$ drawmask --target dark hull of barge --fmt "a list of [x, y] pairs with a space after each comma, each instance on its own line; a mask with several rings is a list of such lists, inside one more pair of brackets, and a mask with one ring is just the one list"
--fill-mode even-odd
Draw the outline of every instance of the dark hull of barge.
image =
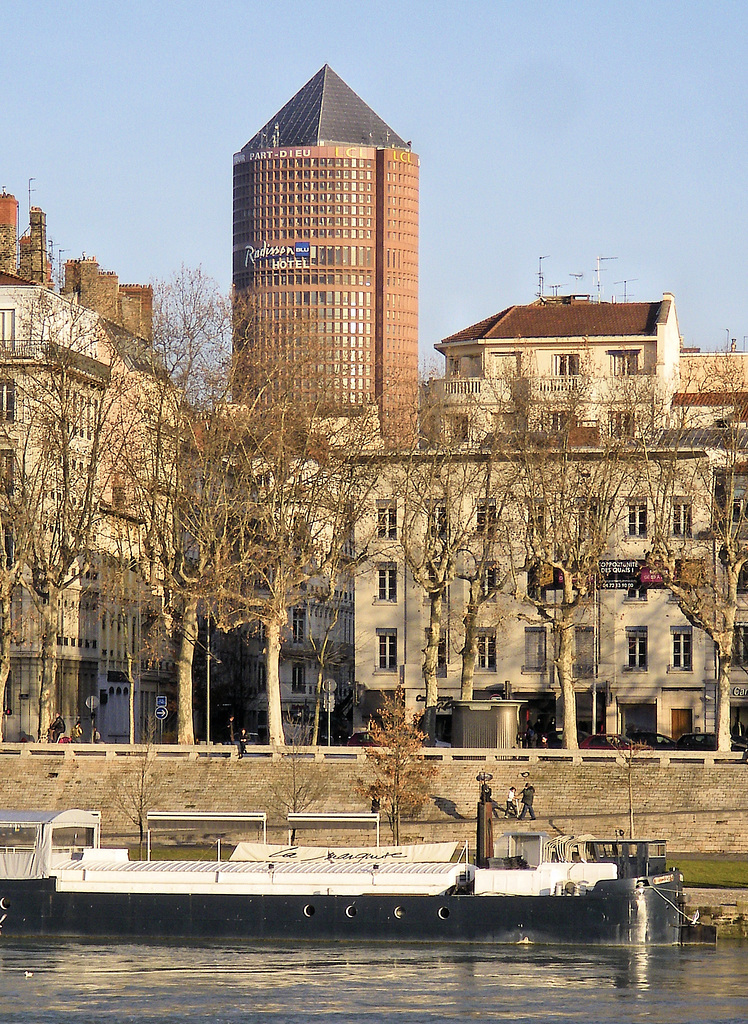
[[162, 940], [303, 941], [437, 943], [541, 943], [583, 945], [668, 945], [705, 937], [684, 925], [680, 879], [627, 879], [600, 882], [584, 894], [556, 896], [450, 895], [403, 895], [369, 894], [354, 896], [315, 894], [197, 894], [57, 891], [55, 877], [0, 881], [1, 937], [59, 937], [122, 940]]

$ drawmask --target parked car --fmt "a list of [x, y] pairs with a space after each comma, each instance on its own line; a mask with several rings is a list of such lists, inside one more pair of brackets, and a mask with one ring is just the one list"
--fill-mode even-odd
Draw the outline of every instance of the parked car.
[[619, 734], [611, 734], [599, 733], [585, 737], [580, 744], [580, 749], [630, 749], [633, 745], [631, 740]]
[[[546, 746], [551, 749], [559, 749], [563, 748], [563, 730], [550, 730], [545, 736], [546, 742]], [[581, 746], [582, 741], [590, 735], [582, 730], [578, 730], [577, 735], [578, 742]], [[544, 745], [541, 739], [541, 746]]]
[[378, 745], [368, 731], [354, 732], [347, 741], [346, 746], [357, 747], [376, 746]]
[[655, 750], [676, 749], [676, 742], [672, 737], [652, 731], [633, 729], [627, 732], [627, 736], [635, 744], [646, 746]]
[[[713, 751], [717, 750], [717, 741], [716, 734], [712, 732], [694, 733], [683, 733], [678, 739], [676, 743], [676, 748], [681, 750], [700, 751]], [[731, 750], [734, 752], [744, 752], [748, 747], [748, 740], [744, 737], [732, 737], [731, 742]]]

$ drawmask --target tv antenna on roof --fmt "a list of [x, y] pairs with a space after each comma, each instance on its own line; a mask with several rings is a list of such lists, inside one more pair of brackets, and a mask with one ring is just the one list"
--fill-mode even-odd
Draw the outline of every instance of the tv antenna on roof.
[[551, 257], [547, 256], [540, 256], [539, 259], [538, 282], [538, 291], [537, 296], [539, 299], [543, 299], [544, 283], [544, 279], [542, 269], [542, 261]]
[[617, 260], [618, 257], [608, 257], [598, 256], [597, 259], [596, 273], [597, 277], [597, 300], [599, 304], [601, 301], [601, 282], [600, 278], [601, 270], [606, 268], [601, 268], [601, 262], [608, 261]]
[[30, 218], [31, 202], [31, 196], [32, 192], [37, 190], [32, 188], [32, 182], [36, 180], [34, 177], [28, 178], [28, 198], [29, 216]]
[[628, 283], [632, 283], [637, 281], [640, 279], [625, 279], [625, 280], [613, 283], [615, 286], [623, 284], [624, 288], [623, 295], [623, 302], [625, 303], [627, 300], [627, 287]]

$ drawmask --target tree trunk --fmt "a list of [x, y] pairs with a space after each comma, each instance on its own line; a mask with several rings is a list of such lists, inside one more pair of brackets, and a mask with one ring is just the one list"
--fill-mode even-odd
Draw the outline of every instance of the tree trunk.
[[57, 619], [59, 607], [59, 590], [50, 586], [48, 602], [40, 607], [40, 615], [42, 630], [41, 655], [41, 677], [40, 682], [38, 740], [45, 740], [53, 717], [52, 702], [56, 695], [57, 670], [58, 666], [56, 646], [57, 636]]
[[438, 700], [438, 652], [441, 629], [441, 621], [443, 598], [441, 591], [430, 594], [430, 620], [424, 652], [423, 669], [423, 674], [425, 685], [425, 710], [422, 728], [431, 742], [435, 739], [436, 711]]
[[732, 657], [732, 651], [727, 652], [722, 650], [722, 645], [718, 643], [717, 650], [718, 671], [716, 701], [716, 720], [715, 727], [717, 742], [717, 750], [725, 752], [730, 752], [732, 746], [730, 725], [731, 713], [730, 676]]
[[318, 668], [316, 681], [314, 710], [313, 727], [311, 741], [313, 746], [318, 745], [319, 739], [319, 733], [320, 715], [322, 699], [322, 690], [324, 667], [322, 663], [318, 663]]
[[180, 640], [177, 665], [178, 687], [177, 739], [179, 744], [194, 745], [193, 707], [193, 691], [192, 668], [198, 631], [197, 608], [197, 598], [191, 597], [186, 600], [182, 616]]
[[478, 605], [474, 598], [474, 589], [480, 586], [480, 581], [470, 581], [470, 597], [463, 620], [464, 624], [464, 644], [462, 652], [461, 681], [460, 700], [472, 700], [474, 692], [474, 675], [477, 652], [477, 625]]
[[285, 746], [285, 739], [283, 730], [279, 670], [281, 644], [280, 631], [280, 626], [277, 620], [273, 619], [265, 623], [267, 651], [266, 678], [268, 713], [268, 728], [270, 745]]
[[558, 642], [558, 655], [555, 663], [557, 668], [563, 701], [563, 740], [565, 748], [574, 750], [578, 748], [576, 705], [573, 681], [573, 652], [574, 630], [573, 624], [563, 619], [553, 626]]
[[3, 706], [0, 710], [0, 742], [4, 741], [6, 720], [5, 711], [9, 703], [6, 699], [6, 688], [10, 676], [11, 664], [11, 601], [10, 594], [5, 594], [0, 601], [0, 697]]
[[426, 646], [424, 652], [423, 673], [426, 690], [426, 707], [436, 707], [438, 699], [438, 652], [441, 630], [441, 623], [443, 600], [441, 591], [430, 594], [430, 618]]

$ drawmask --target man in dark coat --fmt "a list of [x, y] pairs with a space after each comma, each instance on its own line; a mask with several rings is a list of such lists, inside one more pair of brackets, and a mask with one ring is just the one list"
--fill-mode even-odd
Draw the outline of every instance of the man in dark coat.
[[534, 812], [533, 805], [535, 790], [531, 783], [528, 781], [521, 792], [520, 797], [522, 805], [522, 809], [519, 815], [519, 820], [523, 819], [528, 812], [531, 820], [535, 820], [536, 816]]

